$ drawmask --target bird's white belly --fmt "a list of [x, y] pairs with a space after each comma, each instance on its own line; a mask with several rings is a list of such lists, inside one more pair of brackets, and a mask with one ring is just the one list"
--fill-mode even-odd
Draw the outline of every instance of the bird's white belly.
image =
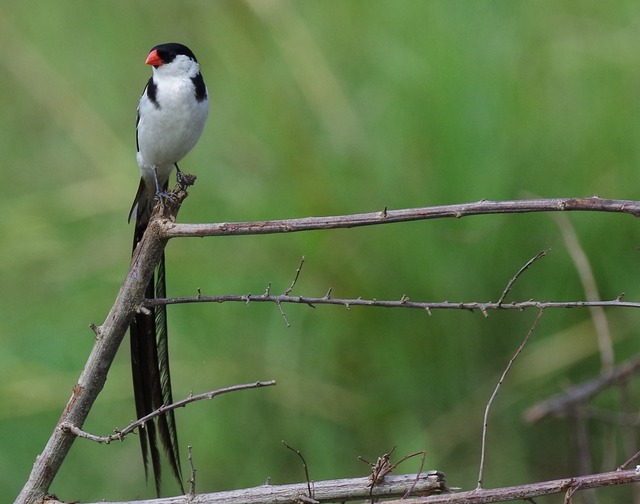
[[166, 94], [159, 91], [158, 98], [159, 108], [150, 102], [141, 105], [140, 118], [138, 125], [138, 142], [139, 148], [138, 161], [143, 177], [151, 174], [154, 169], [158, 171], [158, 178], [161, 183], [167, 180], [175, 164], [181, 160], [194, 146], [202, 133], [208, 113], [208, 102], [197, 102], [193, 97], [192, 91], [175, 88]]

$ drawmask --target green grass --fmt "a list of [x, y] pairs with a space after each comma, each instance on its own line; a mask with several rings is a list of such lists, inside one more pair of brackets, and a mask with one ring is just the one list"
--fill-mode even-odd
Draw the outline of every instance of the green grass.
[[[4, 189], [0, 205], [0, 491], [5, 501], [16, 496], [64, 407], [93, 342], [89, 322], [102, 323], [128, 267], [132, 229], [125, 221], [138, 182], [134, 143], [135, 105], [150, 72], [143, 62], [150, 46], [170, 40], [187, 43], [199, 57], [212, 99], [211, 117], [199, 145], [181, 165], [199, 178], [180, 215], [183, 222], [258, 220], [526, 197], [591, 196], [637, 199], [640, 180], [640, 6], [630, 0], [601, 4], [591, 2], [500, 0], [479, 2], [443, 0], [244, 1], [220, 0], [215, 2], [5, 3], [0, 6], [0, 143]], [[298, 459], [280, 444], [282, 438], [305, 453], [313, 480], [366, 475], [368, 468], [355, 457], [372, 459], [398, 444], [397, 456], [425, 448], [428, 467], [446, 471], [450, 484], [468, 489], [476, 486], [482, 413], [493, 386], [534, 319], [536, 313], [424, 313], [368, 309], [286, 307], [289, 329], [274, 306], [224, 304], [171, 307], [169, 313], [175, 397], [259, 379], [277, 379], [278, 387], [230, 395], [191, 406], [177, 414], [183, 452], [193, 444], [200, 492], [304, 480]], [[294, 293], [343, 297], [426, 300], [496, 301], [509, 278], [534, 254], [551, 246], [552, 252], [518, 281], [513, 299], [584, 299], [580, 282], [553, 219], [541, 214], [485, 217], [303, 234], [174, 241], [167, 249], [170, 295], [261, 293], [271, 281], [275, 293], [288, 288], [301, 256], [307, 259]], [[493, 406], [485, 485], [510, 485], [578, 474], [572, 423], [557, 419], [530, 427], [521, 419], [526, 407], [600, 371], [597, 347], [588, 311], [547, 312]], [[121, 500], [154, 495], [145, 482], [136, 438], [109, 447], [78, 440], [50, 490], [64, 500]], [[618, 215], [570, 214], [604, 298], [639, 299], [636, 221]], [[85, 427], [102, 435], [131, 421], [134, 411], [125, 344]], [[609, 311], [618, 361], [635, 354], [636, 313]], [[612, 469], [604, 461], [608, 427], [593, 424], [594, 469]], [[600, 502], [616, 502], [621, 493], [603, 489]], [[604, 406], [617, 407], [612, 394], [599, 400]], [[614, 463], [625, 459], [618, 445]], [[409, 461], [401, 471], [416, 471]], [[176, 489], [167, 476], [168, 494]]]

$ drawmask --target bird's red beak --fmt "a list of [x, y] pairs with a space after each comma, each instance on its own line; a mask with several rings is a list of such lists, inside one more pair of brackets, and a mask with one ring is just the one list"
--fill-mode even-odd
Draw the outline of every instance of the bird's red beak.
[[145, 62], [147, 64], [156, 67], [162, 66], [164, 63], [159, 55], [157, 50], [155, 48], [154, 50], [150, 52]]

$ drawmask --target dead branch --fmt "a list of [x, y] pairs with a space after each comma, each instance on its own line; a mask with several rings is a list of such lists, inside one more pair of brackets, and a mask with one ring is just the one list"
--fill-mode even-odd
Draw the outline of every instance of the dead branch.
[[[470, 491], [437, 495], [412, 499], [410, 504], [480, 504], [530, 499], [540, 496], [565, 493], [569, 491], [574, 492], [595, 488], [632, 483], [640, 481], [640, 472], [633, 470], [627, 471], [617, 471], [581, 476], [515, 486], [492, 489], [478, 489]], [[386, 501], [386, 504], [407, 504], [406, 501], [398, 500]]]
[[[437, 471], [422, 472], [413, 494], [417, 496], [408, 500], [404, 499], [388, 500], [385, 504], [479, 504], [525, 500], [545, 495], [560, 494], [595, 488], [640, 482], [640, 472], [633, 470], [616, 471], [493, 489], [477, 489], [469, 491], [448, 493], [444, 474]], [[191, 496], [182, 496], [140, 501], [135, 501], [136, 504], [183, 504], [187, 502], [195, 504], [296, 504], [300, 496], [306, 496], [307, 483], [288, 485], [267, 485], [246, 489]], [[314, 498], [321, 503], [360, 500], [368, 498], [370, 477], [314, 482]], [[416, 474], [389, 476], [372, 490], [374, 498], [401, 497], [415, 480]], [[98, 504], [135, 504], [132, 502], [110, 502], [102, 501]], [[53, 499], [44, 501], [48, 504], [65, 504], [60, 501]]]
[[[590, 211], [625, 213], [636, 217], [640, 216], [640, 202], [592, 198], [567, 198], [493, 202], [489, 201], [454, 205], [397, 210], [383, 210], [378, 212], [328, 217], [315, 217], [272, 221], [205, 224], [175, 224], [175, 217], [179, 207], [187, 194], [185, 187], [180, 187], [172, 199], [176, 204], [156, 209], [143, 239], [136, 249], [130, 270], [107, 317], [101, 326], [91, 326], [96, 336], [95, 345], [56, 427], [42, 453], [37, 457], [28, 480], [15, 502], [21, 504], [29, 504], [42, 501], [76, 437], [70, 430], [60, 427], [66, 425], [81, 429], [92, 406], [103, 386], [109, 369], [134, 313], [144, 308], [144, 290], [168, 240], [177, 237], [196, 237], [276, 233], [345, 228], [440, 218], [460, 218], [473, 215], [538, 212]], [[261, 296], [228, 296], [207, 298], [200, 296], [187, 300], [164, 300], [164, 304], [211, 301], [274, 302], [280, 307], [281, 303], [336, 304], [346, 306], [376, 306], [424, 309], [429, 314], [431, 309], [450, 309], [477, 310], [486, 315], [488, 310], [523, 309], [534, 307], [538, 310], [561, 307], [613, 306], [639, 308], [640, 303], [623, 302], [621, 296], [614, 301], [578, 302], [567, 303], [531, 301], [516, 303], [414, 303], [403, 295], [399, 301], [355, 300], [331, 299], [330, 290], [324, 298], [290, 296], [288, 291], [280, 296], [271, 296], [268, 292]], [[364, 484], [357, 498], [366, 497], [367, 488]], [[385, 489], [388, 481], [376, 487], [376, 491]], [[618, 478], [613, 484], [624, 482]], [[337, 500], [350, 500], [348, 496]], [[407, 491], [405, 487], [398, 495]]]
[[42, 501], [67, 454], [76, 438], [69, 430], [62, 429], [60, 425], [67, 424], [82, 428], [92, 406], [105, 383], [108, 371], [136, 310], [142, 306], [146, 287], [161, 256], [167, 241], [162, 238], [161, 230], [164, 226], [158, 223], [173, 221], [182, 202], [187, 196], [186, 187], [179, 186], [174, 192], [171, 205], [157, 205], [154, 211], [147, 230], [135, 252], [127, 275], [112, 307], [104, 323], [100, 326], [90, 325], [96, 336], [94, 345], [71, 396], [56, 426], [43, 451], [35, 460], [30, 476], [16, 499], [14, 504], [30, 504]]
[[[130, 502], [112, 502], [100, 501], [100, 504], [183, 504], [187, 503], [196, 504], [297, 504], [301, 497], [307, 497], [307, 483], [282, 485], [271, 485], [267, 484], [252, 488], [191, 496], [178, 496], [174, 497]], [[314, 482], [314, 500], [324, 503], [333, 502], [342, 502], [367, 499], [369, 495], [369, 477], [354, 478]], [[416, 480], [417, 474], [388, 475], [383, 482], [375, 486], [373, 493], [374, 498], [399, 498], [407, 491]], [[438, 471], [431, 470], [420, 474], [413, 492], [414, 495], [428, 495], [447, 491], [444, 474]], [[56, 500], [48, 500], [46, 504], [65, 504]], [[409, 501], [400, 501], [405, 504]]]

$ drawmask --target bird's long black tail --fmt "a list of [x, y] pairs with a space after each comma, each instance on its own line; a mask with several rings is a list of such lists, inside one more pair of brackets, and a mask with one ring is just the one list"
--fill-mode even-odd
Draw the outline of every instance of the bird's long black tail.
[[[169, 364], [166, 306], [150, 307], [148, 313], [141, 312], [135, 315], [130, 327], [131, 357], [134, 392], [137, 418], [141, 418], [163, 406], [173, 403]], [[139, 435], [146, 476], [148, 477], [149, 457], [153, 468], [156, 491], [159, 497], [161, 488], [161, 458], [158, 443], [158, 437], [165, 450], [171, 469], [179, 484], [182, 493], [184, 493], [174, 412], [172, 410], [149, 421], [139, 431]], [[166, 297], [165, 262], [163, 253], [161, 260], [146, 290], [145, 297], [149, 299]], [[147, 212], [138, 211], [133, 247], [134, 251], [138, 243], [142, 238], [148, 222]]]

